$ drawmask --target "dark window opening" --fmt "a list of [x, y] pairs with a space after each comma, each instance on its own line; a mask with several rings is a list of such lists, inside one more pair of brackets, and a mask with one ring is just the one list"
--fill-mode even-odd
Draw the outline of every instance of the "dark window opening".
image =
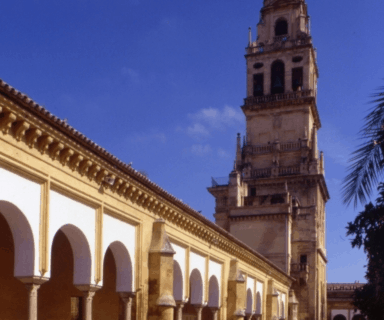
[[285, 201], [284, 197], [280, 195], [273, 195], [271, 199], [271, 204], [283, 204]]
[[346, 317], [343, 315], [339, 314], [337, 315], [332, 319], [335, 320], [346, 320]]
[[256, 69], [259, 69], [263, 67], [264, 64], [262, 63], [256, 63], [252, 66]]
[[307, 264], [307, 255], [301, 255], [300, 258], [300, 263], [303, 264]]
[[284, 19], [280, 19], [276, 22], [275, 29], [275, 36], [287, 35], [288, 33], [288, 24], [286, 20]]
[[263, 96], [264, 92], [264, 78], [262, 73], [260, 74], [254, 74], [253, 79], [253, 96], [257, 97], [258, 96]]
[[251, 187], [250, 190], [250, 195], [251, 197], [255, 197], [256, 195], [256, 188], [255, 187]]
[[303, 68], [301, 67], [297, 68], [293, 68], [292, 71], [292, 90], [295, 91], [301, 90], [303, 85]]
[[271, 94], [275, 94], [284, 93], [285, 91], [285, 70], [284, 63], [280, 61], [276, 61], [272, 64], [271, 71]]
[[292, 58], [292, 62], [297, 63], [302, 61], [303, 59], [304, 58], [300, 56], [296, 56]]

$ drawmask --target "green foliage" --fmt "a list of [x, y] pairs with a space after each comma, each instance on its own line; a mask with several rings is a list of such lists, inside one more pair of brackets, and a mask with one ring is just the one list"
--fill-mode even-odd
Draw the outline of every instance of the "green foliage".
[[347, 228], [347, 236], [353, 236], [351, 241], [352, 247], [363, 248], [367, 256], [368, 263], [367, 267], [366, 276], [368, 283], [354, 292], [354, 305], [366, 316], [371, 320], [384, 319], [384, 184], [380, 183], [378, 189], [379, 195], [374, 206], [372, 203], [366, 205], [364, 211], [360, 212], [353, 222], [349, 222]]
[[354, 151], [350, 160], [349, 172], [343, 183], [343, 202], [348, 205], [353, 201], [355, 208], [359, 200], [362, 204], [366, 203], [373, 190], [376, 186], [379, 180], [383, 177], [384, 159], [384, 87], [378, 89], [379, 92], [373, 95], [374, 99], [372, 102], [375, 106], [365, 119], [365, 124], [360, 132], [361, 138], [363, 141], [355, 152]]

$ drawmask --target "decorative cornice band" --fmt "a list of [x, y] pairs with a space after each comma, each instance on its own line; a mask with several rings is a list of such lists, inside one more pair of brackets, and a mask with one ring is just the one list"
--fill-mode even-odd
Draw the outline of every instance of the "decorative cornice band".
[[276, 279], [289, 286], [294, 279], [261, 255], [246, 245], [190, 207], [168, 193], [132, 168], [116, 158], [90, 140], [63, 121], [54, 116], [26, 96], [18, 92], [0, 80], [0, 130], [5, 134], [10, 134], [19, 142], [25, 142], [29, 148], [34, 148], [42, 154], [47, 154], [53, 161], [57, 161], [83, 176], [88, 178], [91, 182], [109, 190], [117, 196], [123, 197], [132, 203], [159, 216], [226, 252], [265, 272], [271, 272]]

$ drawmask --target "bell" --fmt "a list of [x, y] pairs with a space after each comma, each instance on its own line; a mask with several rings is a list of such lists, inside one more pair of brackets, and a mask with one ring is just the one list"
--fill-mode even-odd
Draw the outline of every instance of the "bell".
[[282, 86], [282, 84], [279, 77], [276, 77], [275, 83], [274, 84], [274, 88], [281, 88]]

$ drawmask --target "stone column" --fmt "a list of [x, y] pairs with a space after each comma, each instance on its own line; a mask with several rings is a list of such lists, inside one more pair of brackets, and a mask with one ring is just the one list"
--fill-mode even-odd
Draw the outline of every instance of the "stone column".
[[37, 320], [37, 312], [38, 294], [38, 290], [41, 286], [38, 284], [25, 284], [26, 287], [28, 291], [28, 320]]
[[184, 303], [180, 301], [176, 301], [176, 309], [177, 319], [175, 320], [182, 320], [182, 310], [184, 306]]
[[28, 291], [28, 320], [37, 320], [38, 302], [38, 290], [42, 284], [49, 280], [48, 278], [30, 277], [32, 278], [18, 278], [26, 287]]
[[152, 238], [149, 253], [148, 266], [149, 264], [149, 277], [148, 281], [149, 285], [148, 292], [148, 320], [173, 320], [174, 314], [174, 308], [176, 305], [173, 295], [173, 256], [175, 252], [172, 247], [165, 230], [165, 221], [161, 219], [157, 219], [153, 224]]
[[90, 285], [76, 285], [76, 286], [79, 290], [83, 292], [83, 319], [86, 320], [92, 320], [92, 304], [93, 298], [96, 292], [96, 291], [100, 289], [101, 288], [96, 286]]
[[131, 320], [132, 306], [132, 302], [133, 298], [135, 295], [135, 293], [131, 292], [119, 292], [119, 294], [123, 303], [123, 320]]
[[193, 305], [197, 313], [197, 320], [202, 320], [202, 314], [203, 306], [201, 305]]
[[218, 314], [219, 308], [211, 307], [210, 306], [210, 310], [212, 311], [213, 316], [213, 320], [217, 320], [218, 316]]

